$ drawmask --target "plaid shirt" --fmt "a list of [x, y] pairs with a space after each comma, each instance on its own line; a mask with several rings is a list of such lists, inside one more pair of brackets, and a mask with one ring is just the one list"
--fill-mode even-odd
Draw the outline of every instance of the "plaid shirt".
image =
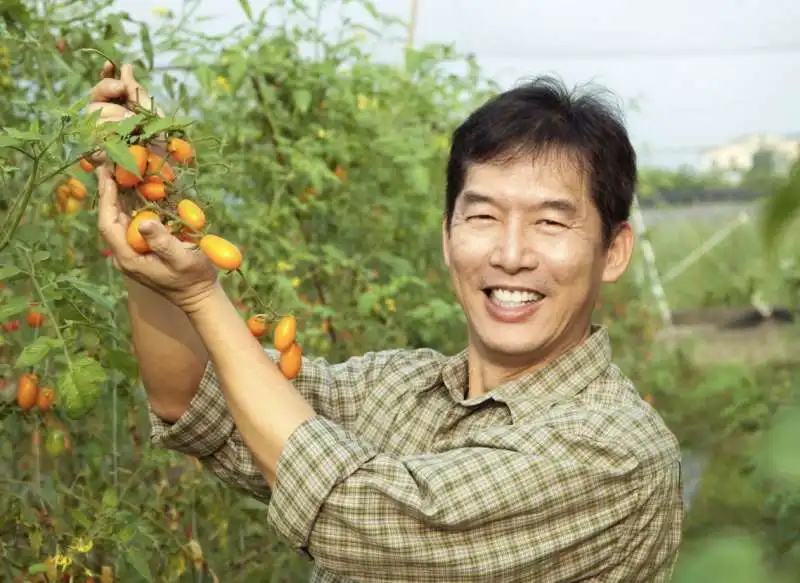
[[373, 352], [333, 365], [320, 358], [307, 358], [294, 384], [319, 414], [292, 433], [278, 463], [275, 488], [270, 491], [237, 430], [210, 363], [188, 412], [173, 425], [167, 424], [151, 413], [153, 443], [199, 458], [221, 480], [268, 504], [268, 520], [295, 548], [315, 561], [312, 582], [339, 583], [348, 581], [417, 582], [668, 582], [678, 552], [683, 516], [679, 442], [611, 360], [611, 348], [606, 329], [595, 327], [587, 341], [542, 369], [506, 383], [485, 395], [465, 399], [468, 371], [466, 351], [449, 357], [430, 349], [402, 349]]

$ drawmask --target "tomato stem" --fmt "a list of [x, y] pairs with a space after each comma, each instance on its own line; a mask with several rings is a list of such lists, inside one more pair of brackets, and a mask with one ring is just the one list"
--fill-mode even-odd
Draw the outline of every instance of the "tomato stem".
[[[3, 234], [0, 240], [0, 252], [4, 250], [10, 242], [20, 223], [33, 192], [37, 188], [36, 179], [39, 169], [40, 158], [36, 157], [33, 161], [33, 167], [24, 191], [17, 200], [15, 204], [3, 225]], [[6, 229], [6, 224], [10, 221], [10, 225]]]

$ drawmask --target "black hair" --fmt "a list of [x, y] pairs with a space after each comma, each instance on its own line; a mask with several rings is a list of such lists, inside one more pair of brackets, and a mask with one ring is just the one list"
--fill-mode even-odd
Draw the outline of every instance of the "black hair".
[[475, 163], [504, 163], [528, 157], [532, 160], [541, 154], [565, 154], [578, 165], [589, 185], [594, 203], [602, 220], [604, 242], [608, 244], [617, 225], [628, 220], [636, 186], [637, 170], [636, 154], [628, 135], [620, 109], [602, 98], [604, 91], [570, 91], [558, 78], [543, 76], [493, 97], [472, 113], [454, 132], [447, 170], [446, 203], [445, 208], [447, 227], [450, 227], [457, 198], [462, 189], [469, 166]]

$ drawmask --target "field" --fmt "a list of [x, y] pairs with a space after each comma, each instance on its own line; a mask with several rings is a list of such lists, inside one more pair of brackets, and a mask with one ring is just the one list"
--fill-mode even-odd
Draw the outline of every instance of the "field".
[[[309, 567], [265, 526], [264, 506], [218, 483], [191, 458], [150, 447], [147, 411], [132, 353], [124, 289], [96, 231], [95, 176], [79, 167], [80, 158], [101, 145], [119, 166], [134, 168], [125, 142], [168, 131], [184, 137], [195, 148], [196, 162], [174, 165], [181, 193], [204, 208], [210, 230], [239, 246], [245, 258], [240, 271], [223, 275], [224, 285], [245, 318], [260, 312], [295, 313], [304, 350], [337, 361], [365, 351], [400, 346], [431, 346], [449, 354], [461, 349], [465, 327], [440, 260], [439, 226], [448, 135], [462, 115], [496, 89], [466, 60], [445, 46], [409, 51], [400, 67], [372, 62], [364, 46], [390, 24], [373, 14], [366, 28], [347, 23], [336, 41], [317, 38], [304, 4], [275, 2], [275, 12], [223, 37], [211, 38], [192, 31], [190, 16], [163, 15], [161, 26], [148, 29], [103, 0], [75, 3], [13, 1], [0, 7], [0, 180], [0, 510], [0, 581], [292, 582], [305, 580]], [[610, 326], [617, 362], [678, 435], [684, 448], [688, 512], [683, 550], [675, 581], [800, 582], [800, 468], [795, 453], [800, 436], [798, 365], [775, 348], [797, 336], [797, 326], [770, 322], [737, 330], [723, 329], [730, 317], [665, 336], [648, 282], [638, 282], [635, 270], [605, 292], [596, 319]], [[800, 236], [788, 230], [775, 259], [769, 259], [753, 220], [664, 286], [677, 323], [727, 307], [752, 316], [752, 299], [796, 310]], [[168, 114], [163, 122], [143, 115], [100, 135], [85, 113], [86, 98], [106, 55], [117, 63], [134, 61], [138, 78]], [[741, 209], [704, 207], [645, 211], [659, 271], [663, 276]], [[15, 396], [25, 374], [37, 375], [38, 404], [20, 408]], [[284, 26], [285, 11], [306, 27]], [[451, 75], [453, 63], [465, 72]]]

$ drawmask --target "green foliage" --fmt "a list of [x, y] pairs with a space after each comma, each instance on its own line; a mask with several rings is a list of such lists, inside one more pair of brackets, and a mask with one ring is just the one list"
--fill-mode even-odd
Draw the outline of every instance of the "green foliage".
[[[333, 39], [322, 39], [304, 3], [274, 0], [267, 12], [255, 14], [246, 0], [240, 3], [249, 22], [233, 31], [214, 37], [191, 30], [193, 1], [180, 18], [165, 12], [159, 26], [147, 27], [105, 0], [39, 4], [19, 0], [0, 8], [0, 254], [0, 579], [12, 581], [39, 574], [101, 577], [106, 567], [121, 581], [190, 581], [219, 579], [228, 582], [303, 580], [309, 565], [286, 548], [265, 525], [263, 505], [221, 485], [190, 458], [150, 447], [147, 409], [130, 340], [124, 286], [103, 251], [96, 227], [94, 177], [75, 165], [81, 156], [102, 145], [115, 163], [134, 170], [124, 139], [137, 130], [141, 137], [179, 128], [196, 149], [198, 168], [178, 170], [187, 194], [204, 206], [212, 230], [244, 248], [246, 284], [232, 274], [222, 282], [245, 316], [258, 311], [257, 299], [265, 297], [276, 311], [296, 314], [304, 352], [338, 360], [370, 350], [399, 346], [431, 346], [449, 354], [462, 348], [466, 328], [441, 261], [440, 241], [445, 165], [451, 131], [461, 116], [493, 91], [472, 62], [439, 45], [408, 51], [401, 66], [375, 62], [365, 49], [370, 39], [385, 36], [391, 23], [365, 1], [347, 3], [370, 15], [368, 22], [349, 17]], [[800, 569], [796, 463], [787, 444], [796, 439], [792, 417], [774, 417], [797, 392], [791, 371], [734, 367], [701, 370], [683, 354], [666, 350], [657, 339], [658, 322], [646, 297], [628, 279], [606, 292], [597, 317], [611, 326], [618, 361], [690, 449], [709, 452], [713, 463], [689, 515], [690, 546], [680, 580], [700, 581], [728, 566], [751, 579], [779, 568]], [[84, 109], [104, 56], [135, 64], [137, 77], [167, 114], [162, 122], [140, 116], [100, 130]], [[17, 382], [23, 372], [33, 372], [59, 395], [53, 411], [21, 411], [15, 402]], [[87, 199], [67, 205], [59, 194], [69, 176], [88, 188]], [[708, 539], [718, 527], [747, 529], [753, 538]], [[46, 317], [41, 328], [25, 324], [31, 304]], [[651, 184], [664, 184], [654, 173]]]

